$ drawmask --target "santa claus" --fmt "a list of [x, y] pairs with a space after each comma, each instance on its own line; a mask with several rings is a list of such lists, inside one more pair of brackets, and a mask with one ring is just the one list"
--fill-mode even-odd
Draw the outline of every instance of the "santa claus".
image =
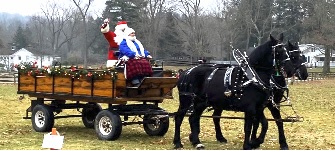
[[106, 66], [107, 68], [112, 67], [117, 63], [118, 57], [115, 53], [117, 51], [119, 51], [119, 45], [122, 41], [124, 37], [124, 31], [127, 27], [128, 29], [127, 22], [125, 21], [119, 21], [116, 26], [114, 32], [109, 30], [109, 19], [105, 19], [104, 22], [101, 27], [101, 31], [105, 37], [109, 44], [108, 57], [107, 63]]

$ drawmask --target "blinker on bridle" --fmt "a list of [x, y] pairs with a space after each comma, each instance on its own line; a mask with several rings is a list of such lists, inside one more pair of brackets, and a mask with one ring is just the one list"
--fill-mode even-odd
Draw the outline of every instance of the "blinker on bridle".
[[[284, 45], [283, 43], [279, 43], [277, 44], [273, 46], [272, 45], [273, 60], [273, 65], [275, 68], [276, 72], [276, 76], [280, 76], [279, 74], [279, 70], [277, 65], [276, 62], [276, 48], [280, 46], [284, 46]], [[289, 60], [290, 60], [290, 59], [289, 55], [288, 55], [285, 47], [282, 48], [285, 50], [285, 53], [287, 57], [287, 59], [281, 61], [280, 64], [282, 64]]]

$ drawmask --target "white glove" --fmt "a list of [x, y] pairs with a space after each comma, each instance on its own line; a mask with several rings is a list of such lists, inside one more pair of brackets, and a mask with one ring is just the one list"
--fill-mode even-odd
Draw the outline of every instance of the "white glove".
[[140, 59], [141, 57], [141, 56], [136, 54], [134, 58], [136, 59]]
[[124, 56], [119, 59], [125, 62], [127, 62], [129, 59], [129, 57], [125, 56]]
[[103, 24], [101, 26], [101, 32], [103, 33], [107, 33], [109, 30], [109, 19], [105, 19]]
[[152, 59], [152, 56], [150, 55], [148, 55], [147, 58]]

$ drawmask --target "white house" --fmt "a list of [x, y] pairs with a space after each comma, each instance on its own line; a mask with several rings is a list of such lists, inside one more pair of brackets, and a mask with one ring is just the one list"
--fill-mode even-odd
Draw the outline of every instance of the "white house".
[[[305, 55], [307, 62], [307, 66], [310, 67], [322, 67], [324, 62], [324, 57], [325, 57], [324, 53], [325, 51], [323, 46], [322, 45], [310, 44], [300, 44], [299, 47], [302, 52], [303, 55]], [[332, 54], [332, 58], [330, 62], [330, 67], [335, 67], [335, 55], [333, 52]]]
[[8, 67], [25, 62], [37, 62], [37, 64], [35, 64], [39, 67], [46, 66], [51, 66], [56, 57], [55, 57], [51, 55], [44, 55], [34, 54], [24, 48], [21, 49], [10, 55], [0, 55], [0, 63], [4, 64]]

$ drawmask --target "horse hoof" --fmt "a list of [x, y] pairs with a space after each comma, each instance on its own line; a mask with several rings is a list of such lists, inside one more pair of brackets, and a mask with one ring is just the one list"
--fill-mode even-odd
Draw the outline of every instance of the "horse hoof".
[[286, 147], [281, 147], [280, 150], [289, 150], [288, 146], [284, 146]]
[[197, 144], [196, 147], [197, 150], [201, 150], [205, 149], [205, 146], [202, 144]]
[[250, 145], [252, 149], [256, 149], [260, 147], [261, 141], [258, 139], [254, 139], [256, 140], [252, 140], [250, 143]]
[[174, 148], [175, 149], [182, 149], [183, 147], [183, 145], [181, 144], [176, 144]]

